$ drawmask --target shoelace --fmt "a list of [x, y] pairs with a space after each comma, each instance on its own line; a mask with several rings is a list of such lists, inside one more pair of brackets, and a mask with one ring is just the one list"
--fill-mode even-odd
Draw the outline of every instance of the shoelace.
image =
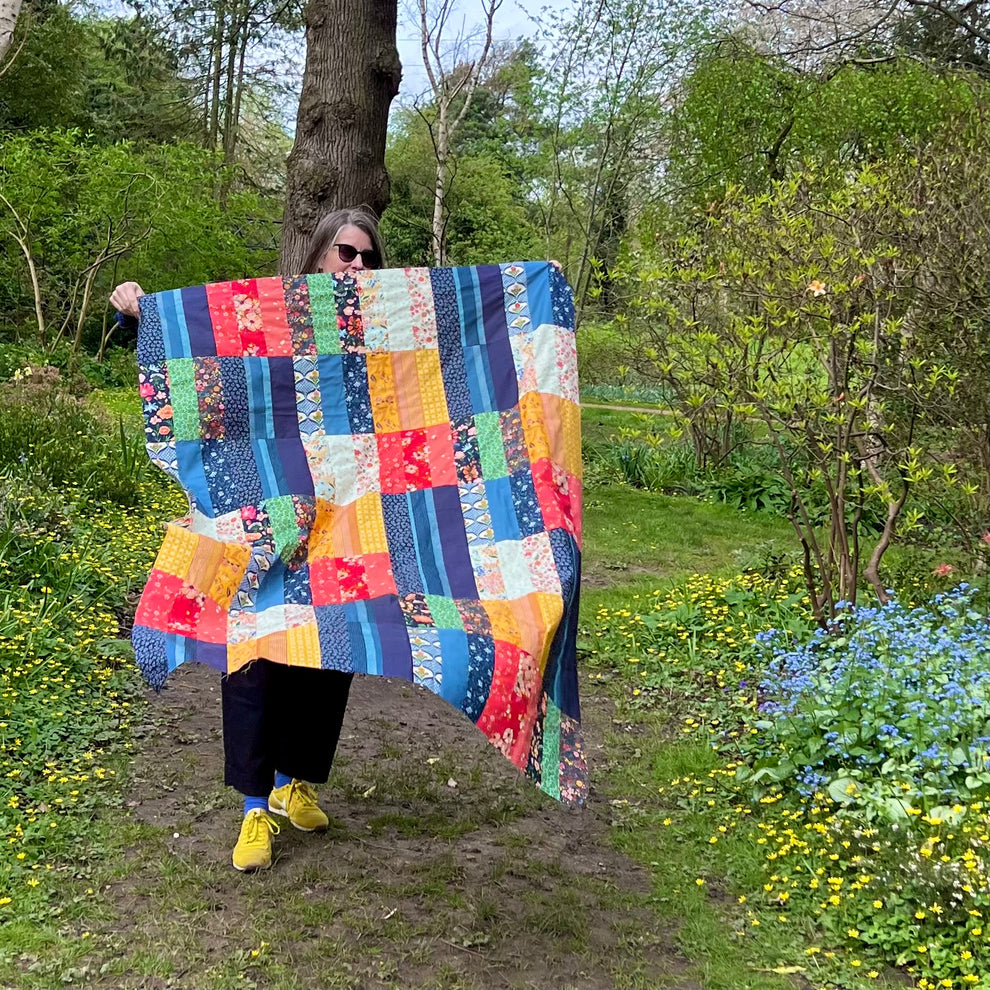
[[281, 828], [276, 821], [267, 814], [261, 813], [250, 817], [250, 825], [246, 841], [252, 844], [259, 841], [261, 829], [265, 827], [273, 834], [279, 834]]
[[290, 787], [290, 792], [286, 804], [291, 800], [293, 792], [297, 791], [308, 801], [315, 804], [317, 801], [317, 794], [314, 787], [307, 782], [298, 780], [294, 780]]

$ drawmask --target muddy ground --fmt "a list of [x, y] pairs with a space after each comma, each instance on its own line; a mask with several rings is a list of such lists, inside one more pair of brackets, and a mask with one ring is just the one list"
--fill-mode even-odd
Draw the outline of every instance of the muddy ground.
[[567, 808], [544, 796], [489, 745], [473, 725], [439, 699], [406, 683], [368, 676], [355, 679], [333, 775], [320, 794], [332, 824], [326, 835], [298, 833], [286, 823], [276, 838], [276, 862], [269, 872], [238, 875], [229, 864], [240, 818], [238, 796], [224, 787], [218, 676], [210, 668], [190, 663], [173, 674], [166, 690], [150, 699], [124, 809], [134, 836], [105, 894], [113, 912], [100, 933], [116, 956], [88, 981], [91, 986], [176, 987], [422, 987], [519, 988], [696, 987], [669, 931], [659, 930], [649, 904], [649, 881], [641, 868], [612, 849], [607, 838], [610, 805], [595, 785], [595, 763], [604, 761], [603, 738], [612, 725], [611, 702], [585, 695], [583, 721], [593, 776], [588, 807]]

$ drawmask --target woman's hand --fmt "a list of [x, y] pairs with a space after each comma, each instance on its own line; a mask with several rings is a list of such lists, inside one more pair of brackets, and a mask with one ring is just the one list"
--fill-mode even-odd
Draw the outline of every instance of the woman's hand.
[[109, 302], [117, 311], [136, 318], [140, 318], [140, 310], [138, 301], [145, 293], [141, 286], [136, 282], [130, 281], [119, 285], [114, 289], [109, 298]]

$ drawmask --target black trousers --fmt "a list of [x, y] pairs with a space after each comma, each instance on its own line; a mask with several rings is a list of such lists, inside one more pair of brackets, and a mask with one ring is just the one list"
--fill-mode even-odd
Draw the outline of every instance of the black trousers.
[[248, 796], [266, 796], [272, 788], [275, 771], [313, 783], [324, 783], [329, 776], [340, 733], [353, 674], [292, 666], [259, 659], [239, 671], [221, 676], [221, 689], [225, 762], [225, 783]]

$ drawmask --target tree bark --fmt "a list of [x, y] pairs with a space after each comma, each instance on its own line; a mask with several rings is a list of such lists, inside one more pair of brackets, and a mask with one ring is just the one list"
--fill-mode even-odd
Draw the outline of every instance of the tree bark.
[[389, 202], [389, 184], [384, 157], [389, 107], [400, 86], [401, 67], [396, 46], [397, 0], [310, 0], [306, 15], [307, 54], [293, 148], [287, 160], [287, 196], [281, 243], [280, 270], [288, 275], [299, 271], [311, 234], [320, 218], [331, 210], [365, 203], [380, 215]]
[[212, 65], [210, 118], [208, 131], [207, 146], [213, 150], [217, 147], [220, 125], [221, 77], [223, 62], [223, 46], [225, 34], [225, 3], [221, 1], [216, 7], [212, 42], [213, 46], [211, 56]]
[[433, 258], [435, 266], [444, 266], [446, 262], [446, 248], [444, 206], [447, 183], [447, 169], [449, 150], [449, 123], [447, 117], [447, 106], [445, 102], [440, 102], [437, 123], [437, 133], [435, 142], [436, 162], [434, 193], [434, 207], [431, 225]]
[[21, 218], [7, 198], [0, 191], [0, 200], [9, 210], [13, 216], [16, 227], [11, 233], [22, 252], [28, 267], [33, 293], [39, 340], [43, 347], [47, 349], [47, 331], [42, 302], [42, 294], [39, 275], [30, 241], [30, 231], [28, 225]]
[[239, 59], [235, 87], [234, 108], [233, 115], [234, 129], [226, 156], [228, 160], [233, 159], [239, 134], [241, 115], [241, 107], [244, 88], [246, 54], [250, 39], [250, 26], [249, 15], [245, 15], [239, 45]]
[[21, 6], [22, 0], [0, 0], [0, 63], [11, 45]]
[[240, 4], [234, 3], [231, 8], [227, 30], [223, 88], [225, 95], [223, 102], [223, 120], [221, 125], [223, 158], [224, 164], [229, 164], [233, 156], [233, 150], [236, 143], [236, 135], [237, 121], [234, 115], [234, 96], [241, 24], [240, 15], [241, 15]]

